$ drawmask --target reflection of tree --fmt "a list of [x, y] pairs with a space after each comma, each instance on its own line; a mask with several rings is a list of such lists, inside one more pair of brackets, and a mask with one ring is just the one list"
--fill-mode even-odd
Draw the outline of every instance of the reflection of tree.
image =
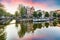
[[60, 18], [60, 14], [57, 14], [57, 17]]
[[17, 22], [15, 26], [18, 27], [18, 26]]
[[49, 24], [50, 23], [45, 23], [46, 28], [48, 28]]
[[33, 25], [34, 31], [37, 27], [37, 24], [35, 24]]
[[57, 22], [55, 20], [53, 23], [53, 26], [56, 26], [57, 24]]
[[18, 33], [20, 37], [23, 37], [27, 30], [27, 26], [26, 26], [22, 24], [21, 25], [21, 29], [19, 33]]
[[18, 27], [18, 24], [16, 20], [15, 22], [15, 26]]
[[5, 39], [5, 34], [4, 34], [0, 36], [0, 40], [5, 40], [6, 38]]
[[4, 25], [0, 25], [0, 30], [2, 27], [2, 29], [6, 26]]
[[34, 32], [33, 24], [30, 22], [24, 22], [19, 25], [21, 25], [21, 29], [19, 33], [19, 36], [22, 37], [24, 36], [26, 32], [32, 32], [30, 31]]
[[42, 24], [40, 24], [42, 23], [38, 24], [38, 28], [42, 29], [40, 28], [42, 28]]
[[5, 36], [4, 29], [0, 29], [0, 40], [5, 40], [6, 39]]
[[58, 22], [60, 25], [60, 20]]

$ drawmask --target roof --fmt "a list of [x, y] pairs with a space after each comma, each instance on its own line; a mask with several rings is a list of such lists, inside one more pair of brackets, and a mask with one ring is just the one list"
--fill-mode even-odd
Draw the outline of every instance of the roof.
[[56, 10], [56, 12], [60, 12], [60, 10]]
[[31, 7], [31, 9], [35, 10], [34, 7]]

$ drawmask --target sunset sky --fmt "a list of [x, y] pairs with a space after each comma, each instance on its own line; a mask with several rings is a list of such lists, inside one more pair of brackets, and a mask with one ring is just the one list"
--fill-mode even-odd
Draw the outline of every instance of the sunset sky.
[[7, 11], [13, 14], [14, 14], [15, 10], [16, 11], [19, 4], [22, 4], [26, 6], [33, 6], [36, 10], [39, 9], [47, 11], [55, 10], [60, 9], [60, 0], [0, 0], [0, 4], [1, 2], [5, 7]]

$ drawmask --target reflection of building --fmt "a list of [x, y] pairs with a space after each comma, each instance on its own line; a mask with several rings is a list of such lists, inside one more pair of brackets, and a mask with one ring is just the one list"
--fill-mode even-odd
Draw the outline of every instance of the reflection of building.
[[35, 31], [33, 29], [33, 23], [28, 22], [27, 25], [27, 30], [28, 32], [33, 31], [31, 32]]

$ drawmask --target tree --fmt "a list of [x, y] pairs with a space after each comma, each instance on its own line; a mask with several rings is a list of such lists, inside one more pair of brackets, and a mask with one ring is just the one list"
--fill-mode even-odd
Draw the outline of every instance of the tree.
[[45, 14], [45, 17], [49, 17], [49, 13], [47, 11]]
[[0, 4], [0, 7], [3, 7], [4, 9], [4, 6], [1, 2]]
[[60, 14], [57, 14], [57, 17], [60, 18]]
[[53, 13], [53, 17], [56, 17], [57, 16], [56, 13]]
[[16, 18], [18, 15], [19, 15], [17, 10], [15, 13]]
[[37, 17], [38, 16], [36, 10], [33, 14], [34, 17]]
[[40, 13], [39, 11], [38, 16], [41, 17], [42, 15], [41, 11]]
[[11, 16], [12, 14], [11, 15], [8, 11], [6, 14], [5, 12], [5, 16]]
[[0, 7], [0, 16], [2, 16], [3, 15], [3, 11]]
[[0, 3], [0, 15], [1, 17], [4, 13], [6, 11], [2, 8], [4, 8], [3, 4]]
[[10, 16], [11, 14], [5, 11], [4, 6], [4, 5], [0, 3], [0, 16]]
[[25, 11], [25, 7], [21, 7], [21, 11], [20, 12], [22, 17], [24, 15], [26, 10]]

